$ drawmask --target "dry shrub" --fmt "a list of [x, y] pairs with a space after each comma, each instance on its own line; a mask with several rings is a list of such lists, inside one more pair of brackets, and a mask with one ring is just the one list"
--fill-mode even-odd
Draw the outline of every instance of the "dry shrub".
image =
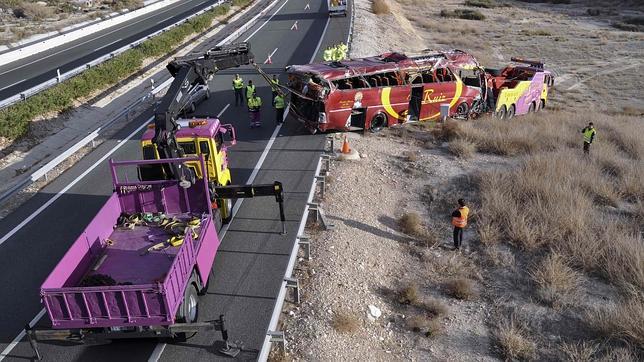
[[439, 16], [447, 18], [456, 18], [468, 20], [484, 20], [485, 17], [480, 11], [471, 9], [463, 9], [445, 10], [445, 9], [440, 11]]
[[555, 308], [559, 308], [570, 304], [575, 301], [579, 295], [582, 282], [582, 276], [578, 272], [571, 268], [561, 255], [556, 253], [552, 253], [545, 258], [534, 268], [530, 274], [537, 287], [536, 293], [539, 299]]
[[372, 3], [372, 12], [377, 15], [381, 15], [390, 14], [391, 10], [386, 0], [373, 0]]
[[428, 259], [426, 268], [433, 278], [470, 276], [475, 274], [476, 267], [471, 259], [464, 257], [460, 254], [450, 254], [452, 255]]
[[444, 331], [444, 327], [440, 320], [435, 318], [428, 321], [426, 325], [426, 329], [425, 334], [426, 337], [431, 338], [435, 337], [443, 333]]
[[511, 360], [519, 359], [520, 360], [529, 360], [534, 356], [536, 347], [535, 343], [530, 339], [527, 332], [511, 317], [510, 319], [501, 321], [498, 325], [494, 335], [497, 343], [506, 359]]
[[476, 151], [476, 144], [470, 140], [464, 138], [460, 138], [450, 142], [448, 146], [448, 150], [454, 155], [458, 157], [467, 159], [472, 157]]
[[418, 301], [418, 289], [416, 285], [411, 284], [401, 289], [398, 294], [398, 302], [402, 304], [416, 304]]
[[504, 267], [512, 269], [516, 267], [516, 261], [514, 256], [511, 251], [502, 251], [499, 247], [495, 245], [491, 245], [484, 249], [484, 253], [486, 262], [490, 265], [498, 267]]
[[446, 315], [448, 311], [447, 307], [443, 303], [436, 299], [432, 298], [428, 300], [418, 304], [417, 306], [425, 311], [429, 314], [435, 317], [440, 317]]
[[501, 235], [501, 228], [497, 225], [492, 223], [486, 222], [484, 218], [480, 218], [477, 224], [477, 231], [481, 243], [487, 246], [492, 246], [496, 244], [500, 241]]
[[337, 331], [341, 333], [351, 334], [356, 332], [359, 328], [360, 324], [358, 319], [354, 316], [346, 312], [337, 312], [333, 317], [331, 324], [333, 328]]
[[407, 162], [414, 162], [418, 160], [419, 156], [418, 152], [410, 151], [405, 151], [404, 153], [404, 157]]
[[420, 332], [427, 326], [428, 320], [426, 317], [422, 316], [414, 316], [412, 317], [411, 317], [406, 320], [406, 324], [408, 328], [415, 332]]
[[428, 318], [425, 316], [414, 316], [406, 319], [406, 324], [408, 328], [415, 332], [420, 332], [424, 333], [426, 337], [435, 337], [443, 332], [443, 326], [439, 319], [433, 318]]
[[612, 348], [600, 358], [597, 360], [603, 362], [632, 362], [641, 361], [631, 349], [626, 347], [616, 347]]
[[461, 123], [453, 120], [447, 120], [446, 122], [438, 124], [430, 131], [433, 136], [438, 140], [443, 141], [450, 141], [461, 137], [463, 134], [461, 130]]
[[594, 357], [597, 352], [599, 348], [599, 344], [595, 343], [587, 342], [580, 342], [576, 343], [565, 343], [561, 345], [560, 350], [562, 361], [579, 362], [592, 361], [596, 359]]
[[463, 300], [467, 300], [474, 299], [477, 295], [477, 294], [472, 281], [470, 279], [462, 278], [457, 278], [449, 281], [445, 285], [447, 293], [451, 296], [455, 298]]
[[644, 291], [644, 242], [640, 234], [627, 234], [624, 230], [617, 232], [606, 246], [599, 261], [602, 271], [607, 279], [620, 286], [626, 291], [630, 291], [634, 289]]
[[409, 235], [416, 236], [421, 236], [424, 232], [421, 218], [419, 214], [415, 212], [409, 212], [402, 215], [398, 221], [399, 226], [402, 232]]
[[644, 299], [641, 295], [628, 300], [624, 301], [616, 305], [595, 309], [588, 312], [587, 319], [592, 327], [607, 337], [620, 338], [624, 339], [632, 343], [639, 348], [644, 348]]
[[19, 18], [23, 17], [28, 18], [34, 20], [41, 20], [45, 19], [50, 18], [54, 15], [54, 9], [50, 7], [46, 6], [42, 6], [35, 3], [29, 2], [23, 2], [15, 8], [13, 10], [14, 15]]

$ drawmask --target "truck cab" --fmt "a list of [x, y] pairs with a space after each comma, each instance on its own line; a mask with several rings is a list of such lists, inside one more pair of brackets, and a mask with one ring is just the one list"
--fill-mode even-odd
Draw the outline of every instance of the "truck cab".
[[[225, 186], [231, 184], [231, 177], [227, 155], [228, 148], [236, 143], [235, 129], [229, 124], [223, 124], [216, 118], [194, 118], [192, 119], [181, 119], [177, 121], [180, 127], [176, 134], [176, 140], [185, 157], [198, 157], [202, 154], [205, 161], [207, 178], [211, 189], [216, 186]], [[141, 139], [142, 152], [144, 160], [152, 160], [159, 159], [159, 154], [156, 146], [152, 141], [154, 134], [154, 123], [151, 123]], [[213, 199], [211, 207], [220, 209], [222, 220], [225, 223], [229, 221], [231, 216], [232, 203], [231, 199]], [[184, 164], [192, 169], [199, 180], [205, 177], [199, 161], [188, 161]], [[164, 167], [159, 167], [154, 170], [154, 175], [148, 176], [140, 170], [140, 179], [165, 177]]]

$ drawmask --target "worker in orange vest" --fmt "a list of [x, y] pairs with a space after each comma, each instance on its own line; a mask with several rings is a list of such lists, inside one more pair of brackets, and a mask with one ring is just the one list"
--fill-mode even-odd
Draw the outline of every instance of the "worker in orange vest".
[[459, 250], [462, 242], [463, 230], [466, 226], [469, 212], [469, 208], [467, 207], [464, 199], [458, 199], [459, 208], [455, 210], [452, 214], [452, 224], [454, 227], [453, 236], [454, 246], [454, 250]]

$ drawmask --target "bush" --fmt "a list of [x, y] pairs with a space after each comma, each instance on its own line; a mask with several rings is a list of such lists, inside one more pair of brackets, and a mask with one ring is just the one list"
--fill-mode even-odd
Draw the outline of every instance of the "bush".
[[390, 14], [391, 10], [386, 0], [373, 0], [372, 3], [372, 12], [377, 15], [381, 15]]
[[448, 147], [449, 152], [456, 156], [460, 158], [469, 159], [475, 154], [476, 150], [476, 145], [471, 141], [465, 138], [462, 138], [451, 141], [449, 144]]
[[617, 305], [593, 310], [588, 313], [588, 319], [592, 327], [604, 335], [608, 337], [625, 339], [632, 343], [640, 349], [644, 348], [644, 298], [640, 295]]
[[451, 11], [449, 10], [441, 10], [440, 15], [441, 17], [450, 18], [456, 18], [468, 20], [485, 20], [485, 16], [477, 10], [467, 9], [456, 9]]
[[359, 328], [359, 322], [357, 318], [352, 315], [345, 312], [339, 312], [334, 315], [331, 324], [334, 329], [339, 332], [348, 334], [355, 333]]
[[50, 18], [54, 15], [54, 9], [50, 7], [46, 6], [42, 6], [35, 3], [29, 2], [21, 2], [18, 6], [13, 9], [14, 16], [18, 18], [26, 18], [34, 20], [41, 20], [45, 19]]
[[463, 134], [460, 123], [452, 120], [448, 120], [443, 123], [437, 124], [437, 126], [431, 129], [431, 133], [437, 140], [444, 141], [449, 141], [453, 140], [462, 136]]
[[447, 307], [443, 303], [435, 299], [431, 298], [424, 302], [417, 304], [417, 306], [425, 311], [432, 316], [436, 317], [440, 317], [446, 315], [448, 311]]
[[418, 289], [416, 285], [410, 285], [400, 290], [398, 294], [398, 302], [402, 304], [416, 304], [418, 301]]
[[495, 334], [496, 341], [506, 359], [511, 360], [519, 359], [520, 360], [528, 360], [532, 358], [535, 352], [536, 347], [534, 342], [529, 338], [526, 331], [517, 324], [513, 317], [508, 320], [503, 320], [497, 327]]
[[595, 343], [585, 342], [579, 343], [564, 343], [560, 348], [561, 355], [563, 361], [576, 362], [588, 361], [592, 361], [596, 360], [595, 355], [599, 349], [599, 345]]
[[556, 308], [559, 308], [573, 303], [579, 295], [579, 291], [582, 281], [581, 275], [567, 264], [560, 254], [552, 253], [545, 258], [534, 268], [530, 274], [537, 287], [536, 292], [538, 297], [544, 302]]
[[467, 0], [462, 4], [466, 6], [467, 6], [483, 8], [494, 8], [498, 6], [500, 6], [493, 0]]
[[113, 85], [140, 69], [144, 58], [156, 57], [170, 52], [186, 38], [191, 34], [205, 31], [217, 16], [225, 15], [231, 8], [227, 5], [223, 5], [205, 13], [181, 25], [145, 42], [138, 47], [125, 52], [118, 56], [77, 76], [12, 106], [0, 110], [0, 136], [13, 139], [23, 136], [29, 131], [30, 122], [35, 118], [53, 112], [60, 112], [72, 106], [74, 100], [88, 96], [93, 92]]
[[477, 296], [475, 289], [471, 280], [464, 278], [457, 278], [449, 281], [446, 285], [446, 290], [449, 295], [455, 298], [463, 300], [468, 300], [472, 299]]
[[423, 233], [423, 227], [420, 215], [415, 212], [410, 212], [402, 215], [398, 221], [401, 231], [406, 234], [413, 236], [421, 236]]

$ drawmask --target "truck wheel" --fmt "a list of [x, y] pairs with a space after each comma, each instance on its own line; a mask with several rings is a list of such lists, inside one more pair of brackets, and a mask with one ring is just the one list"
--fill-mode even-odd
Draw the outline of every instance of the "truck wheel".
[[536, 108], [535, 105], [534, 101], [533, 103], [530, 104], [528, 111], [528, 113], [534, 113]]
[[372, 133], [376, 133], [383, 129], [383, 128], [387, 126], [387, 117], [383, 113], [379, 113], [375, 115], [374, 116], [371, 122], [369, 129]]
[[506, 108], [507, 107], [503, 106], [495, 113], [496, 118], [500, 120], [504, 120], [506, 116]]
[[540, 104], [541, 103], [540, 109], [542, 110], [546, 108], [546, 102], [545, 100], [541, 100]]
[[[183, 301], [179, 308], [176, 320], [180, 323], [193, 323], [197, 322], [199, 309], [198, 303], [199, 299], [196, 287], [192, 282], [192, 277], [189, 286], [187, 286]], [[186, 332], [175, 333], [174, 340], [176, 342], [185, 342], [189, 337]], [[191, 333], [190, 337], [194, 336], [195, 333]]]
[[512, 119], [515, 114], [515, 107], [513, 104], [508, 110], [506, 115], [506, 119], [508, 120]]
[[220, 205], [221, 203], [222, 212], [222, 216], [221, 220], [223, 224], [229, 224], [232, 219], [232, 205], [233, 203], [231, 199], [222, 199]]
[[206, 89], [205, 95], [205, 99], [209, 99], [211, 94], [210, 95], [210, 90], [208, 89]]

